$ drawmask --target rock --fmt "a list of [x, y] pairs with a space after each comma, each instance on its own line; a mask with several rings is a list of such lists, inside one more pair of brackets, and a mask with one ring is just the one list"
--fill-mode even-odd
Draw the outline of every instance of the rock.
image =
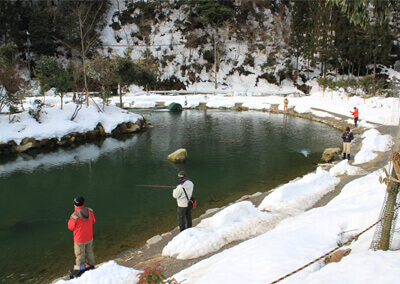
[[323, 153], [322, 158], [321, 158], [323, 162], [329, 163], [338, 159], [339, 155], [342, 151], [340, 148], [326, 148]]
[[52, 140], [55, 139], [54, 137], [53, 139], [44, 139], [39, 142], [40, 146], [40, 147], [51, 148], [55, 146], [57, 142], [57, 139], [56, 141]]
[[344, 257], [350, 254], [351, 250], [352, 249], [347, 249], [343, 250], [339, 250], [331, 254], [325, 258], [324, 262], [327, 264], [334, 262], [338, 262]]
[[141, 129], [139, 125], [135, 124], [132, 122], [128, 122], [126, 125], [126, 129], [124, 133], [130, 133], [139, 132]]
[[84, 144], [86, 141], [86, 133], [82, 133], [76, 132], [75, 134], [74, 132], [75, 139], [75, 143], [82, 144]]
[[31, 142], [27, 142], [29, 143], [24, 143], [26, 144], [22, 145], [17, 146], [17, 152], [24, 152], [28, 150], [33, 148], [33, 143]]
[[105, 131], [103, 126], [102, 126], [100, 122], [96, 127], [96, 129], [101, 137], [105, 137], [106, 135], [106, 131]]
[[157, 235], [153, 237], [148, 240], [147, 239], [147, 244], [151, 245], [156, 243], [162, 240], [162, 237], [159, 235]]
[[86, 136], [88, 140], [92, 140], [96, 138], [98, 136], [98, 132], [95, 130], [91, 130], [93, 131], [88, 131], [86, 132]]
[[296, 85], [297, 89], [298, 89], [304, 93], [305, 94], [309, 94], [312, 88], [311, 86], [304, 84], [300, 85]]
[[40, 143], [34, 138], [25, 138], [21, 141], [20, 146], [23, 146], [27, 144], [31, 143], [30, 149], [31, 148], [36, 148], [40, 147]]
[[68, 146], [72, 145], [75, 141], [76, 139], [74, 135], [72, 134], [66, 134], [68, 135], [64, 135], [58, 143], [57, 145], [62, 146]]
[[130, 133], [139, 132], [141, 129], [142, 128], [138, 125], [130, 121], [131, 122], [123, 123], [119, 124], [112, 132], [112, 133], [114, 136], [120, 134], [126, 134]]
[[17, 147], [18, 145], [14, 142], [16, 141], [11, 141], [7, 143], [1, 143], [0, 141], [0, 154], [9, 155], [17, 152]]
[[186, 161], [187, 157], [187, 153], [186, 149], [179, 149], [174, 152], [175, 153], [170, 154], [167, 158], [168, 161], [175, 163], [181, 163]]

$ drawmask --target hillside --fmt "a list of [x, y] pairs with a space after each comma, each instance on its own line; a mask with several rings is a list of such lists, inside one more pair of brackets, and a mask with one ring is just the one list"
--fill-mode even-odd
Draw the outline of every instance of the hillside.
[[[232, 89], [245, 92], [267, 92], [266, 89], [278, 90], [282, 84], [296, 87], [307, 94], [311, 87], [306, 85], [308, 80], [328, 74], [341, 78], [349, 76], [350, 71], [357, 75], [365, 75], [374, 71], [372, 64], [367, 68], [358, 66], [354, 67], [349, 57], [341, 59], [346, 62], [338, 63], [339, 59], [329, 59], [329, 64], [320, 59], [322, 51], [314, 50], [315, 55], [310, 59], [296, 51], [293, 39], [298, 31], [293, 23], [295, 21], [297, 5], [296, 1], [218, 1], [234, 11], [234, 16], [229, 20], [219, 21], [202, 14], [203, 10], [189, 1], [129, 1], [129, 4], [121, 0], [114, 1], [107, 16], [108, 26], [103, 30], [102, 39], [107, 54], [123, 55], [127, 48], [132, 50], [131, 56], [134, 60], [141, 61], [146, 67], [157, 70], [162, 89], [186, 89], [192, 91], [217, 89], [221, 90]], [[355, 44], [335, 37], [335, 45]], [[390, 56], [391, 61], [381, 59], [381, 63], [396, 62], [396, 56]], [[317, 7], [325, 7], [320, 3], [314, 1]], [[238, 5], [228, 6], [227, 2], [234, 2]], [[315, 19], [317, 25], [324, 19]], [[318, 36], [314, 30], [312, 36]], [[344, 16], [337, 16], [343, 21]], [[323, 30], [322, 25], [317, 28]], [[213, 14], [213, 17], [221, 16]], [[340, 28], [337, 26], [331, 30]]]
[[[194, 92], [204, 90], [270, 93], [279, 91], [282, 86], [289, 86], [308, 95], [312, 86], [308, 83], [315, 78], [324, 78], [323, 86], [335, 89], [350, 87], [356, 89], [362, 86], [363, 92], [377, 94], [376, 90], [392, 89], [390, 78], [385, 72], [388, 68], [400, 70], [400, 53], [398, 20], [400, 16], [400, 7], [391, 1], [376, 5], [374, 0], [363, 1], [364, 11], [348, 14], [341, 8], [335, 5], [354, 5], [353, 1], [319, 0], [298, 1], [280, 0], [210, 0], [193, 1], [189, 0], [151, 1], [136, 0], [56, 1], [2, 1], [0, 5], [0, 21], [6, 23], [0, 30], [1, 89], [12, 96], [26, 96], [30, 91], [22, 83], [39, 80], [42, 92], [54, 87], [61, 96], [67, 92], [81, 92], [85, 90], [98, 92], [105, 100], [120, 87], [124, 88], [154, 90], [186, 90]], [[342, 79], [350, 82], [333, 87], [333, 82]], [[18, 103], [5, 98], [7, 104], [19, 108]], [[380, 93], [386, 96], [393, 96], [390, 92]]]

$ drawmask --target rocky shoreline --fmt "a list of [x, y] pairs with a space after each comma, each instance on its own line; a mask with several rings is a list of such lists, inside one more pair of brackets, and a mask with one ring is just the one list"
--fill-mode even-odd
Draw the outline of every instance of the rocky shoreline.
[[25, 153], [34, 150], [38, 150], [53, 149], [61, 147], [68, 147], [73, 148], [91, 141], [102, 139], [109, 137], [116, 137], [124, 134], [139, 133], [145, 130], [149, 125], [146, 119], [138, 119], [134, 124], [132, 121], [120, 123], [108, 134], [100, 122], [94, 129], [83, 133], [77, 132], [73, 132], [65, 135], [60, 138], [48, 138], [40, 140], [30, 137], [25, 138], [18, 144], [13, 140], [6, 143], [0, 142], [0, 155], [9, 155]]
[[[64, 147], [74, 148], [85, 143], [109, 137], [116, 137], [123, 134], [140, 133], [150, 126], [150, 125], [144, 117], [133, 123], [132, 121], [121, 123], [108, 134], [100, 122], [94, 129], [83, 133], [77, 132], [68, 133], [60, 138], [55, 137], [38, 140], [32, 137], [26, 137], [18, 144], [13, 140], [6, 142], [0, 142], [0, 155], [7, 156], [24, 153], [28, 153], [32, 150], [46, 150]], [[279, 104], [273, 104], [270, 109], [264, 109], [260, 111], [265, 112], [288, 115], [312, 120], [332, 127], [343, 131], [347, 125], [347, 123], [331, 118], [322, 118], [309, 113], [297, 113], [292, 108], [285, 111], [279, 110]], [[234, 107], [230, 108], [217, 108], [220, 109], [238, 111], [248, 111], [248, 108], [243, 107], [241, 103], [236, 103]], [[201, 103], [198, 107], [192, 108], [198, 110], [211, 109], [205, 103]], [[158, 105], [153, 109], [166, 109], [166, 106], [162, 103], [158, 102]], [[136, 109], [124, 108], [131, 111]], [[342, 117], [338, 114], [335, 114], [336, 117]]]

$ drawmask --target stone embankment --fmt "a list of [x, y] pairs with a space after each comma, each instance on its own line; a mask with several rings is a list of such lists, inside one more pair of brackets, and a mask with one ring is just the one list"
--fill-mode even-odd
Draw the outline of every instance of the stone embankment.
[[[325, 124], [331, 127], [339, 130], [344, 131], [347, 126], [349, 126], [347, 119], [352, 119], [352, 116], [346, 116], [339, 114], [326, 111], [325, 110], [312, 108], [312, 109], [332, 114], [337, 118], [326, 116], [328, 117], [320, 117], [315, 115], [311, 113], [299, 113], [294, 110], [294, 107], [288, 108], [288, 110], [286, 111], [279, 109], [279, 104], [271, 104], [270, 108], [260, 109], [258, 111], [271, 113], [288, 115], [292, 116], [311, 120], [320, 123]], [[219, 107], [215, 108], [207, 106], [207, 102], [200, 102], [198, 106], [189, 109], [201, 110], [212, 109], [226, 110], [241, 111], [245, 111], [254, 110], [243, 106], [243, 103], [237, 103], [232, 107]], [[157, 101], [155, 107], [149, 109], [167, 109], [167, 107], [163, 101]], [[138, 110], [138, 108], [124, 107], [124, 109], [131, 110]], [[368, 123], [375, 124], [370, 122]]]
[[75, 147], [84, 144], [88, 142], [106, 138], [107, 137], [114, 137], [125, 134], [135, 133], [139, 133], [149, 126], [145, 118], [136, 121], [135, 123], [131, 122], [127, 122], [121, 123], [108, 134], [100, 122], [94, 129], [83, 133], [75, 132], [67, 134], [60, 138], [48, 138], [40, 140], [30, 137], [23, 138], [19, 145], [13, 140], [6, 143], [0, 142], [0, 155], [9, 155], [22, 153], [36, 149], [53, 149], [59, 147]]

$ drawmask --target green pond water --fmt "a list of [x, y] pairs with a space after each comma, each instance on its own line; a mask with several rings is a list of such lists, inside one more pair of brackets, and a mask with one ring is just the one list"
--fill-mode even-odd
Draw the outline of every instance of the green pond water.
[[[257, 112], [240, 112], [213, 110], [202, 111], [186, 110], [181, 113], [173, 113], [166, 111], [140, 111], [155, 126], [142, 133], [117, 139], [109, 138], [97, 143], [89, 144], [68, 150], [61, 149], [28, 157], [2, 158], [0, 166], [0, 283], [47, 283], [67, 273], [74, 263], [72, 232], [67, 229], [67, 221], [74, 208], [72, 203], [74, 196], [81, 195], [86, 199], [85, 205], [93, 209], [97, 220], [94, 231], [96, 263], [100, 263], [114, 258], [117, 254], [142, 245], [153, 236], [170, 230], [177, 226], [176, 201], [172, 198], [170, 189], [139, 187], [135, 185], [177, 185], [177, 172], [184, 170], [195, 185], [194, 194], [200, 204], [193, 214], [195, 218], [210, 208], [220, 207], [238, 199], [243, 195], [268, 190], [314, 170], [325, 148], [340, 146], [340, 133], [332, 128], [307, 120], [282, 115]], [[188, 149], [188, 159], [185, 164], [173, 165], [166, 160], [167, 155], [180, 148]]]

